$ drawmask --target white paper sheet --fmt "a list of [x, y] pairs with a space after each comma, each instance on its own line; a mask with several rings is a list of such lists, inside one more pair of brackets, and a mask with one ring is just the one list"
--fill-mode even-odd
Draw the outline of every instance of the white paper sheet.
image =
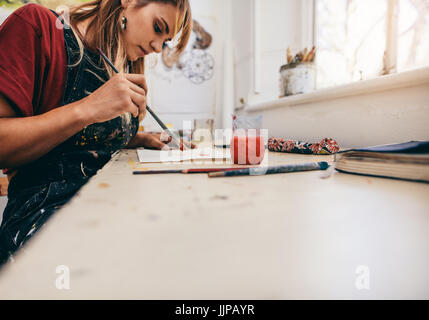
[[177, 150], [159, 150], [141, 149], [137, 149], [138, 158], [140, 163], [152, 163], [173, 162], [177, 162], [191, 160], [205, 160], [213, 159], [217, 160], [222, 159], [230, 159], [230, 154], [228, 149], [208, 148], [201, 148], [199, 149], [191, 149], [183, 151]]

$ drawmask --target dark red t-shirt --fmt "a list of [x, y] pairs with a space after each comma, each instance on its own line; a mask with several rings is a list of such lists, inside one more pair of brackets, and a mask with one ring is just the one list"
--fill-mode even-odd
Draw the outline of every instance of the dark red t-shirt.
[[65, 87], [67, 67], [67, 57], [64, 40], [62, 25], [50, 10], [38, 4], [28, 4], [13, 12], [3, 23], [0, 27], [0, 92], [19, 116], [31, 116], [41, 114], [61, 106], [62, 97]]
[[48, 9], [38, 4], [28, 4], [14, 11], [3, 23], [0, 27], [0, 93], [6, 97], [19, 116], [30, 116], [41, 114], [60, 106], [65, 86], [67, 66], [67, 58], [64, 41], [63, 30], [56, 25], [57, 17]]

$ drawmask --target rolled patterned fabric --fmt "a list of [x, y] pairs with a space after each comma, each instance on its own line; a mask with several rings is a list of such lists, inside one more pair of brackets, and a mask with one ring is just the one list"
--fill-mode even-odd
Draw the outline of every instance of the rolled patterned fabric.
[[337, 142], [333, 139], [326, 138], [322, 140], [318, 143], [311, 143], [299, 141], [289, 139], [277, 138], [273, 137], [268, 140], [268, 150], [276, 152], [294, 153], [307, 154], [316, 154], [323, 155], [334, 154], [339, 151], [339, 146]]

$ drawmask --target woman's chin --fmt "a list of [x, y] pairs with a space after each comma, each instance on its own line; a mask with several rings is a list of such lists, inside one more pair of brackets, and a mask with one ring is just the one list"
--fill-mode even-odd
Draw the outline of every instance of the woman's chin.
[[134, 62], [142, 58], [143, 57], [138, 56], [136, 57], [128, 57], [128, 60], [132, 62]]

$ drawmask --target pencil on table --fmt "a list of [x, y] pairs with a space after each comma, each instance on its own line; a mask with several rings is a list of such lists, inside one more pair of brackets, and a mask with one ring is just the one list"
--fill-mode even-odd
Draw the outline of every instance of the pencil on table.
[[139, 170], [133, 171], [134, 176], [135, 175], [141, 175], [160, 174], [173, 174], [177, 173], [188, 174], [196, 174], [207, 173], [216, 172], [233, 171], [238, 169], [240, 168], [235, 167], [233, 168], [201, 168], [189, 169], [181, 170], [183, 169], [161, 170]]

